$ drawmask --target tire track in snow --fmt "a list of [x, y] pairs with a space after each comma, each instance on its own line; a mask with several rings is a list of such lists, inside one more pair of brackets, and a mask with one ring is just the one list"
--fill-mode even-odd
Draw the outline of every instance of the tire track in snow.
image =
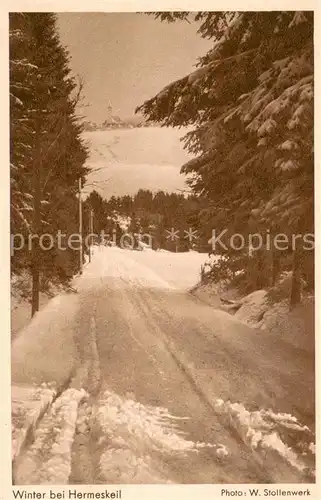
[[91, 485], [91, 479], [95, 477], [94, 473], [91, 435], [87, 441], [85, 448], [80, 446], [88, 434], [81, 424], [85, 423], [81, 418], [84, 408], [91, 408], [90, 399], [99, 393], [100, 383], [100, 373], [99, 360], [96, 341], [95, 318], [91, 317], [90, 328], [84, 341], [83, 350], [84, 359], [82, 365], [74, 368], [65, 383], [60, 386], [54, 395], [41, 410], [25, 431], [23, 442], [19, 447], [12, 464], [13, 476], [13, 484], [67, 484], [70, 477], [77, 477], [80, 463], [81, 477], [80, 482]]
[[[313, 454], [314, 443], [310, 440], [314, 438], [312, 431], [298, 422], [296, 418], [285, 414], [277, 414], [269, 410], [262, 410], [250, 413], [242, 404], [225, 402], [218, 398], [214, 399], [212, 394], [207, 394], [207, 385], [204, 380], [200, 383], [197, 371], [193, 365], [182, 353], [178, 354], [178, 350], [173, 341], [169, 341], [165, 332], [159, 325], [155, 317], [162, 317], [166, 314], [168, 323], [171, 319], [165, 308], [161, 308], [159, 303], [155, 298], [155, 292], [144, 288], [145, 299], [139, 293], [135, 297], [137, 306], [140, 308], [151, 325], [150, 331], [155, 332], [162, 338], [170, 353], [202, 399], [212, 411], [222, 424], [225, 429], [248, 449], [252, 457], [268, 471], [273, 482], [280, 482], [287, 476], [289, 482], [314, 482], [315, 476]], [[280, 429], [289, 433], [289, 429], [295, 430], [300, 436], [305, 435], [309, 441], [305, 444], [300, 440], [299, 444], [302, 448], [301, 453], [299, 453], [283, 442], [280, 436]], [[271, 425], [272, 420], [279, 425]], [[148, 297], [154, 299], [148, 301]]]
[[[96, 304], [94, 304], [93, 313], [90, 319], [90, 327], [84, 340], [83, 359], [87, 366], [86, 381], [88, 396], [79, 407], [76, 421], [74, 438], [72, 446], [71, 463], [71, 468], [69, 480], [69, 484], [99, 484], [99, 456], [100, 452], [98, 444], [100, 436], [95, 423], [96, 418], [95, 416], [96, 412], [95, 407], [97, 398], [99, 394], [101, 386], [101, 376], [100, 363], [97, 344], [95, 312], [96, 314]], [[81, 330], [77, 333], [81, 335]]]
[[[220, 429], [220, 433], [218, 432], [212, 436], [216, 442], [218, 440], [224, 444], [215, 445], [215, 449], [212, 454], [212, 462], [218, 470], [225, 467], [224, 460], [215, 464], [217, 458], [221, 458], [226, 454], [230, 454], [230, 450], [234, 449], [234, 462], [237, 455], [237, 461], [242, 462], [243, 469], [248, 468], [250, 458], [252, 471], [250, 477], [260, 478], [261, 483], [268, 479], [265, 471], [257, 462], [253, 460], [253, 452], [249, 450], [235, 429], [229, 426], [225, 419], [220, 417], [215, 410], [202, 389], [195, 382], [186, 363], [178, 356], [173, 346], [169, 343], [168, 338], [156, 322], [142, 299], [141, 294], [142, 288], [139, 286], [128, 286], [128, 283], [120, 278], [119, 282], [116, 286], [121, 293], [122, 302], [119, 307], [127, 321], [127, 333], [135, 326], [135, 336], [139, 336], [139, 344], [144, 344], [144, 352], [149, 351], [154, 354], [152, 358], [155, 369], [162, 374], [166, 386], [168, 381], [171, 385], [170, 379], [171, 375], [165, 372], [174, 364], [181, 376], [182, 380], [186, 380], [194, 395], [200, 402], [201, 407], [205, 407], [209, 415], [215, 416], [215, 426], [217, 430]], [[221, 472], [215, 472], [215, 476], [222, 476]], [[224, 438], [222, 438], [222, 429], [224, 429]], [[121, 285], [121, 281], [125, 282], [126, 286]], [[191, 424], [195, 429], [195, 424]], [[145, 302], [148, 303], [148, 297]], [[146, 293], [145, 287], [143, 292]]]
[[[238, 453], [238, 459], [241, 459], [241, 454], [245, 454], [248, 458], [253, 458], [253, 452], [249, 453], [249, 450], [239, 433], [224, 419], [222, 419], [211, 399], [207, 397], [203, 387], [199, 385], [190, 368], [190, 364], [185, 360], [183, 356], [178, 354], [177, 349], [172, 341], [169, 340], [164, 330], [160, 327], [153, 314], [153, 311], [147, 306], [148, 300], [143, 300], [139, 293], [133, 294], [135, 305], [141, 312], [144, 317], [146, 322], [149, 326], [145, 331], [154, 332], [150, 335], [155, 335], [162, 341], [164, 348], [174, 362], [178, 369], [183, 375], [208, 411], [209, 415], [213, 415], [219, 425], [226, 433], [225, 438], [227, 437], [226, 444], [230, 454], [234, 448], [234, 454]], [[144, 293], [151, 294], [152, 292], [144, 288]], [[160, 313], [164, 314], [164, 309], [157, 309]], [[259, 468], [261, 460], [256, 458], [255, 462], [258, 462]], [[259, 471], [257, 470], [258, 475], [262, 475]], [[221, 435], [219, 440], [223, 441]], [[266, 474], [263, 471], [263, 478]]]
[[[60, 387], [52, 400], [43, 408], [34, 424], [28, 430], [23, 445], [20, 449], [19, 453], [15, 458], [12, 465], [13, 483], [17, 485], [24, 484], [42, 484], [46, 482], [56, 481], [56, 477], [66, 476], [66, 466], [68, 469], [68, 448], [66, 451], [66, 442], [69, 448], [73, 437], [73, 427], [78, 404], [85, 392], [70, 388], [72, 384], [72, 377], [71, 375], [64, 385]], [[64, 464], [53, 461], [55, 455], [62, 455]]]
[[17, 449], [12, 461], [12, 476], [13, 484], [17, 484], [16, 481], [17, 470], [35, 441], [36, 437], [36, 432], [39, 427], [41, 422], [52, 406], [61, 396], [68, 387], [75, 374], [74, 370], [72, 370], [69, 376], [63, 384], [54, 391], [51, 390], [52, 394], [45, 403], [29, 422], [28, 418], [25, 426], [22, 431], [22, 439]]

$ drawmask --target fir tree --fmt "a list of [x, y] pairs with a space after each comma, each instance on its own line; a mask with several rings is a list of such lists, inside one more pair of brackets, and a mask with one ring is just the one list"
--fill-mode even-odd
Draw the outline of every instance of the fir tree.
[[[81, 139], [82, 128], [76, 116], [76, 106], [79, 99], [76, 80], [70, 75], [67, 52], [61, 45], [57, 34], [55, 15], [47, 13], [10, 14], [10, 52], [11, 138], [12, 188], [11, 196], [12, 204], [12, 233], [23, 228], [25, 234], [30, 233], [37, 236], [32, 239], [32, 252], [16, 253], [13, 259], [13, 272], [21, 267], [30, 267], [33, 281], [32, 315], [38, 310], [41, 281], [67, 281], [75, 271], [76, 255], [71, 249], [67, 248], [65, 260], [56, 244], [57, 231], [66, 231], [67, 235], [77, 231], [77, 222], [75, 218], [76, 196], [79, 177], [84, 179], [87, 171], [84, 165], [87, 157], [87, 151]], [[51, 251], [44, 251], [39, 244], [39, 238], [45, 233], [51, 235], [55, 243]]]
[[[148, 119], [166, 126], [195, 126], [185, 137], [185, 147], [197, 156], [181, 168], [194, 192], [207, 201], [207, 207], [200, 215], [203, 225], [228, 228], [230, 234], [237, 231], [247, 234], [252, 229], [263, 230], [270, 229], [272, 233], [285, 232], [289, 234], [310, 233], [313, 229], [313, 12], [198, 12], [194, 18], [201, 23], [198, 33], [215, 41], [213, 49], [200, 59], [196, 71], [167, 86], [157, 95], [138, 108]], [[297, 289], [300, 260], [293, 247], [293, 286], [291, 302], [298, 302], [300, 293]], [[155, 16], [165, 21], [189, 18], [187, 13], [159, 13]]]

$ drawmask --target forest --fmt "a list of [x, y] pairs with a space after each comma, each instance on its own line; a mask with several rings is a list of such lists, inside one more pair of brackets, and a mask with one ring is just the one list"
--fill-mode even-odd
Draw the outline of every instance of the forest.
[[210, 253], [211, 247], [207, 237], [198, 237], [199, 232], [197, 231], [198, 215], [200, 208], [200, 201], [196, 196], [160, 191], [153, 192], [149, 190], [140, 189], [135, 195], [113, 196], [106, 200], [94, 189], [84, 203], [85, 225], [88, 234], [90, 226], [90, 210], [94, 213], [92, 229], [98, 243], [102, 232], [109, 236], [116, 234], [109, 239], [120, 246], [120, 239], [123, 234], [135, 235], [135, 250], [139, 247], [139, 239], [154, 250], [165, 249], [169, 251], [180, 252], [192, 250]]
[[[232, 277], [246, 291], [274, 285], [285, 270], [291, 273], [290, 302], [293, 306], [301, 301], [302, 283], [312, 291], [314, 284], [314, 244], [307, 249], [302, 244], [304, 236], [314, 235], [314, 215], [313, 74], [313, 12], [292, 12], [161, 12], [148, 14], [163, 22], [194, 22], [200, 36], [213, 41], [213, 48], [206, 54], [200, 56], [195, 71], [169, 84], [156, 95], [136, 108], [147, 124], [169, 127], [189, 127], [183, 146], [195, 157], [181, 167], [182, 175], [186, 176], [190, 191], [189, 195], [141, 190], [133, 197], [125, 196], [104, 200], [94, 191], [84, 204], [84, 224], [88, 226], [88, 207], [94, 210], [95, 229], [121, 229], [116, 217], [130, 217], [128, 231], [134, 233], [152, 233], [155, 249], [162, 248], [177, 252], [193, 249], [204, 252], [216, 252], [207, 245], [213, 230], [223, 231], [226, 244], [237, 233], [247, 240], [250, 234], [271, 234], [273, 242], [281, 234], [291, 243], [281, 250], [278, 245], [262, 245], [253, 252], [246, 246], [238, 251], [228, 245], [219, 251], [220, 258], [203, 276], [203, 280], [216, 281]], [[68, 283], [79, 270], [79, 254], [72, 249], [62, 252], [55, 246], [49, 251], [43, 252], [38, 240], [44, 233], [55, 240], [58, 229], [73, 235], [79, 228], [78, 199], [79, 185], [84, 186], [89, 169], [86, 163], [88, 150], [82, 136], [85, 123], [77, 111], [84, 85], [70, 72], [68, 51], [61, 45], [56, 25], [56, 15], [48, 13], [11, 13], [10, 18], [10, 121], [11, 233], [26, 239], [33, 234], [32, 251], [25, 247], [12, 255], [12, 275], [27, 271], [32, 277], [32, 313], [39, 309], [39, 292], [51, 283]], [[184, 232], [190, 229], [197, 232], [197, 239], [187, 238]], [[179, 232], [180, 239], [166, 237], [172, 228]], [[293, 235], [303, 235], [301, 239], [293, 239]]]

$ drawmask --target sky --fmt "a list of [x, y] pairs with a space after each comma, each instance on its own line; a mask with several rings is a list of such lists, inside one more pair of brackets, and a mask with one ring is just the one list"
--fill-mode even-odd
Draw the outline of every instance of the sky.
[[211, 42], [203, 39], [196, 33], [197, 27], [196, 23], [176, 22], [169, 25], [144, 14], [126, 13], [59, 13], [58, 18], [58, 27], [62, 44], [66, 46], [71, 55], [70, 66], [73, 72], [80, 75], [84, 82], [84, 101], [87, 105], [82, 111], [88, 119], [100, 123], [105, 119], [110, 103], [113, 109], [113, 114], [118, 115], [122, 118], [133, 116], [135, 108], [147, 99], [152, 97], [169, 83], [192, 71], [199, 56], [204, 55], [211, 46]]

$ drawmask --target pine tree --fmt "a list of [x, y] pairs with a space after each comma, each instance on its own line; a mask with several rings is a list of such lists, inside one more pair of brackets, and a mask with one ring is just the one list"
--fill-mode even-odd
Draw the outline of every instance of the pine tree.
[[13, 234], [22, 234], [26, 237], [31, 231], [31, 216], [33, 200], [30, 187], [30, 165], [29, 152], [31, 148], [33, 131], [30, 126], [30, 121], [32, 114], [31, 98], [32, 96], [32, 83], [35, 79], [36, 72], [38, 68], [29, 62], [28, 53], [20, 51], [22, 46], [28, 47], [29, 41], [28, 33], [25, 28], [25, 14], [15, 14], [11, 16], [10, 31], [10, 134], [11, 178], [11, 226]]
[[[76, 118], [76, 107], [79, 96], [75, 79], [70, 76], [67, 51], [61, 46], [57, 33], [55, 15], [45, 13], [10, 14], [10, 80], [11, 102], [11, 161], [14, 172], [12, 176], [12, 227], [13, 233], [23, 225], [25, 233], [36, 235], [32, 241], [32, 253], [25, 252], [23, 263], [20, 252], [14, 255], [13, 262], [13, 270], [28, 266], [31, 270], [33, 283], [32, 302], [32, 315], [38, 310], [41, 281], [68, 281], [75, 270], [76, 255], [70, 248], [63, 255], [56, 245], [49, 251], [41, 249], [40, 238], [45, 232], [55, 240], [58, 232], [66, 230], [68, 234], [76, 232], [75, 209], [78, 180], [85, 177], [87, 170], [84, 165], [87, 155], [87, 151], [81, 139], [82, 127]], [[64, 199], [65, 211], [59, 210]], [[21, 217], [27, 211], [27, 216]]]
[[[148, 119], [166, 126], [194, 126], [193, 130], [185, 136], [185, 147], [197, 157], [182, 167], [182, 172], [190, 177], [188, 181], [195, 194], [207, 200], [207, 208], [201, 212], [202, 222], [208, 226], [229, 228], [229, 234], [236, 232], [248, 233], [251, 226], [262, 231], [269, 229], [274, 233], [283, 232], [288, 234], [309, 233], [313, 228], [313, 12], [200, 12], [195, 15], [195, 19], [201, 22], [199, 33], [204, 37], [215, 40], [214, 47], [205, 56], [200, 58], [197, 70], [164, 88], [159, 94], [138, 108]], [[166, 21], [187, 18], [187, 13], [159, 13], [155, 16]], [[294, 288], [299, 280], [293, 278]], [[293, 256], [296, 262], [296, 249]]]

